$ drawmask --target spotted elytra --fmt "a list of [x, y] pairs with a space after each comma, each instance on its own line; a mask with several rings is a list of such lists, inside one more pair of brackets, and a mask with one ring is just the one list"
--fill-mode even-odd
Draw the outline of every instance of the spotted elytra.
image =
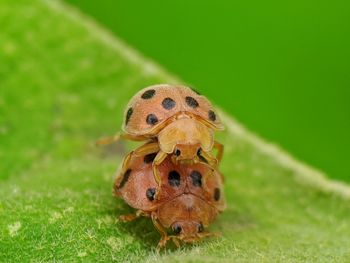
[[[158, 173], [157, 167], [163, 162], [168, 155], [172, 156], [171, 160], [175, 163], [185, 164], [204, 163], [214, 168], [218, 166], [223, 154], [223, 145], [214, 140], [214, 131], [224, 130], [224, 127], [208, 99], [202, 95], [188, 87], [185, 86], [162, 84], [147, 87], [141, 90], [132, 97], [125, 110], [124, 115], [124, 119], [122, 128], [123, 132], [119, 133], [114, 136], [100, 140], [97, 144], [107, 144], [115, 141], [121, 138], [138, 141], [146, 141], [151, 139], [152, 143], [146, 144], [137, 150], [137, 154], [144, 155], [157, 153], [153, 161], [153, 168], [154, 176], [159, 187], [161, 186], [161, 179]], [[216, 157], [211, 153], [214, 148], [218, 151]]]
[[[140, 216], [150, 217], [157, 230], [158, 230], [162, 237], [159, 243], [159, 247], [164, 247], [168, 239], [172, 239], [176, 245], [179, 245], [179, 241], [190, 243], [197, 241], [204, 237], [214, 235], [205, 230], [208, 225], [214, 220], [218, 213], [222, 212], [226, 206], [223, 190], [223, 179], [220, 173], [201, 163], [193, 164], [177, 164], [173, 163], [169, 155], [159, 166], [159, 174], [161, 178], [162, 186], [162, 191], [156, 200], [155, 197], [157, 185], [153, 175], [152, 164], [153, 154], [142, 156], [131, 152], [126, 156], [122, 167], [119, 172], [114, 185], [114, 192], [116, 196], [122, 198], [128, 205], [137, 210], [134, 214], [120, 216], [121, 221], [130, 221]], [[167, 229], [172, 229], [172, 235], [168, 236]]]

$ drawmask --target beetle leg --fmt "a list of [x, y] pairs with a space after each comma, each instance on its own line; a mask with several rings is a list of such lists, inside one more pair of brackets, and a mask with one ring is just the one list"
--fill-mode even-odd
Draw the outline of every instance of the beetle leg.
[[214, 168], [214, 169], [218, 167], [218, 159], [217, 159], [209, 152], [201, 151], [200, 156], [204, 158], [208, 163], [210, 166]]
[[155, 199], [157, 199], [161, 191], [161, 187], [162, 183], [161, 182], [161, 178], [160, 173], [158, 168], [159, 166], [165, 159], [168, 155], [168, 154], [160, 150], [157, 154], [154, 160], [153, 161], [152, 165], [153, 173], [155, 180], [158, 186], [155, 196]]
[[121, 215], [119, 216], [119, 220], [123, 222], [129, 222], [134, 220], [141, 216], [149, 216], [149, 214], [141, 210], [137, 210], [136, 212], [131, 214]]
[[217, 149], [217, 153], [216, 158], [219, 164], [221, 162], [224, 150], [224, 145], [216, 141], [214, 141], [214, 143], [213, 147]]
[[[224, 145], [216, 141], [214, 141], [214, 145], [213, 147], [217, 149], [217, 153], [216, 158], [218, 160], [218, 164], [222, 162], [221, 161], [223, 156], [224, 149]], [[222, 173], [220, 173], [220, 174], [222, 181], [223, 183], [224, 181], [224, 177]]]
[[120, 140], [120, 139], [136, 141], [143, 141], [147, 139], [143, 136], [136, 136], [119, 132], [114, 135], [109, 137], [105, 137], [100, 139], [96, 142], [96, 145], [105, 145], [113, 143]]
[[157, 249], [159, 249], [165, 247], [166, 244], [169, 239], [169, 237], [165, 229], [160, 223], [156, 217], [155, 213], [152, 213], [151, 216], [152, 221], [156, 229], [157, 229], [161, 236], [161, 238], [158, 244]]
[[159, 187], [161, 184], [161, 178], [159, 174], [158, 167], [165, 159], [168, 155], [168, 154], [162, 151], [159, 151], [156, 156], [154, 160], [153, 161], [152, 166], [155, 179]]
[[147, 143], [141, 146], [134, 151], [135, 155], [140, 156], [144, 156], [149, 154], [158, 152], [160, 150], [158, 142], [149, 142], [151, 143]]
[[[216, 155], [216, 159], [217, 163], [216, 169], [218, 165], [219, 166], [220, 163], [223, 155], [224, 153], [224, 145], [216, 141], [215, 140], [213, 148], [214, 147], [218, 151]], [[224, 183], [225, 179], [224, 176], [221, 172], [220, 174], [221, 179]], [[205, 152], [204, 153], [205, 155]]]
[[197, 233], [198, 239], [201, 239], [207, 237], [220, 237], [221, 235], [220, 233], [212, 232], [203, 232], [201, 233]]
[[176, 236], [170, 236], [170, 237], [177, 248], [181, 247], [180, 246], [179, 238]]

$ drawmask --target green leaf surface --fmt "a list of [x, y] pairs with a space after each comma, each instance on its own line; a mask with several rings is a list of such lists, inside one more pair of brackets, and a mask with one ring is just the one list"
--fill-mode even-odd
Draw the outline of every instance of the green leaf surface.
[[94, 141], [101, 136], [114, 133], [121, 126], [123, 110], [129, 98], [142, 87], [156, 83], [182, 83], [150, 61], [144, 58], [76, 11], [58, 2], [52, 1], [1, 1], [0, 4], [0, 191], [0, 261], [7, 262], [79, 261], [180, 262], [350, 262], [350, 191], [347, 185], [328, 180], [320, 173], [300, 163], [276, 147], [265, 142], [249, 132], [232, 119], [223, 114], [223, 118], [227, 127], [226, 131], [218, 135], [218, 140], [225, 144], [226, 149], [221, 169], [226, 178], [225, 185], [228, 208], [212, 225], [211, 230], [221, 232], [223, 236], [179, 249], [172, 248], [159, 252], [154, 250], [159, 238], [149, 219], [143, 218], [128, 224], [118, 222], [117, 215], [132, 211], [122, 201], [113, 198], [111, 191], [114, 174], [124, 154], [135, 145], [123, 144], [100, 148], [94, 147]]

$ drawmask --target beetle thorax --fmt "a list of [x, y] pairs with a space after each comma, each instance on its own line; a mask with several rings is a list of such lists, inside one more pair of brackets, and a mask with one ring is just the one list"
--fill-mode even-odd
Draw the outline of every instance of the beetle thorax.
[[193, 158], [193, 155], [196, 155], [199, 148], [201, 148], [205, 151], [210, 151], [213, 146], [213, 131], [209, 128], [200, 122], [194, 119], [188, 118], [181, 118], [174, 121], [167, 126], [159, 133], [158, 138], [161, 150], [169, 154], [175, 152], [177, 149], [181, 151], [181, 157], [183, 157], [179, 159]]

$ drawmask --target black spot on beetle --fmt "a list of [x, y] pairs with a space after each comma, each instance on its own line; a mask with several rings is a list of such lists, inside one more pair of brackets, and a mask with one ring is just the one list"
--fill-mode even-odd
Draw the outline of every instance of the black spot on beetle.
[[175, 155], [178, 156], [182, 155], [181, 154], [181, 151], [178, 149], [175, 150]]
[[190, 173], [190, 177], [192, 181], [192, 183], [194, 186], [201, 187], [202, 185], [202, 176], [200, 172], [195, 170], [194, 170]]
[[169, 172], [168, 177], [168, 181], [170, 185], [174, 187], [178, 187], [180, 184], [180, 175], [177, 171], [173, 170], [174, 171]]
[[133, 113], [133, 108], [130, 107], [127, 112], [126, 114], [125, 125], [127, 125], [129, 121], [131, 116]]
[[118, 188], [119, 189], [123, 188], [126, 183], [128, 180], [130, 176], [132, 170], [130, 169], [128, 169], [123, 176], [122, 180], [119, 185]]
[[156, 189], [154, 188], [148, 188], [146, 192], [146, 197], [151, 201], [155, 200], [154, 199], [155, 193], [156, 193]]
[[201, 222], [198, 226], [198, 233], [200, 233], [204, 231], [204, 227], [202, 223]]
[[169, 98], [165, 98], [162, 102], [162, 105], [164, 109], [170, 110], [175, 107], [176, 103], [173, 99]]
[[196, 108], [200, 105], [199, 104], [193, 97], [187, 96], [185, 99], [186, 102], [188, 106], [190, 106], [192, 108]]
[[148, 116], [147, 114], [146, 121], [149, 125], [155, 125], [158, 121], [158, 117], [157, 119], [156, 115], [152, 114], [149, 114]]
[[215, 188], [214, 191], [214, 200], [217, 201], [220, 199], [221, 193], [219, 188]]
[[212, 122], [216, 121], [216, 115], [214, 111], [210, 110], [209, 110], [208, 114], [209, 120], [214, 121]]
[[175, 224], [173, 228], [174, 234], [180, 234], [180, 233], [182, 230], [181, 226], [177, 224], [176, 225]]
[[155, 158], [157, 154], [158, 153], [150, 153], [152, 154], [145, 155], [144, 158], [144, 163], [148, 163], [146, 164], [152, 163]]
[[143, 99], [148, 99], [152, 98], [155, 94], [155, 90], [153, 89], [151, 89], [146, 91], [141, 95], [142, 100]]

